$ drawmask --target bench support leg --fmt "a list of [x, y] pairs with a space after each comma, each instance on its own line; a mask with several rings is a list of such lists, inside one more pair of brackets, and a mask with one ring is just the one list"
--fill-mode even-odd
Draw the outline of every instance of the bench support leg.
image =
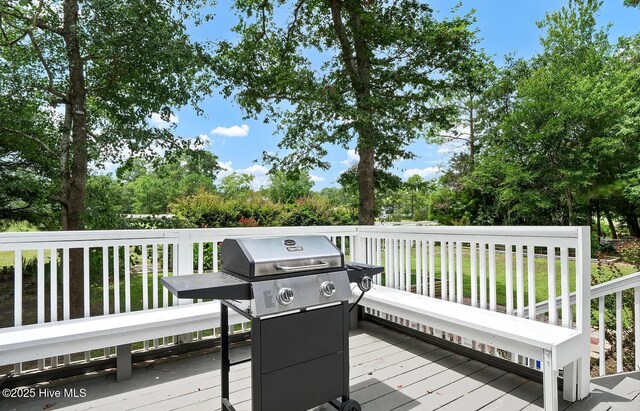
[[556, 373], [553, 369], [552, 364], [552, 353], [548, 350], [543, 350], [544, 367], [543, 372], [543, 391], [544, 407], [545, 411], [554, 411], [558, 410], [557, 389], [557, 378]]
[[575, 402], [577, 399], [576, 395], [577, 393], [577, 360], [563, 367], [563, 399], [570, 402]]
[[122, 345], [118, 345], [116, 349], [117, 361], [117, 371], [116, 378], [117, 382], [125, 381], [131, 378], [132, 369], [131, 358], [131, 344], [126, 344]]

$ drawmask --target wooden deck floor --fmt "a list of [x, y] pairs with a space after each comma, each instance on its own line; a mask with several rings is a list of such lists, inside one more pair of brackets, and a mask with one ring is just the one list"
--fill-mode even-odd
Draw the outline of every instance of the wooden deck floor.
[[[413, 410], [542, 410], [542, 388], [540, 384], [369, 323], [364, 323], [361, 329], [350, 336], [351, 380], [351, 396], [362, 404], [365, 411]], [[116, 384], [113, 375], [38, 388], [61, 394], [61, 398], [0, 399], [0, 410], [87, 410], [187, 410], [220, 409], [219, 352], [156, 364], [150, 367], [134, 370], [132, 380]], [[583, 402], [572, 404], [559, 400], [560, 409], [577, 410], [595, 409], [602, 410], [640, 410], [640, 373], [626, 375], [594, 380], [592, 395]], [[250, 410], [250, 364], [246, 363], [231, 369], [231, 399], [238, 410]], [[248, 355], [248, 347], [241, 347], [232, 351], [233, 355], [242, 358]], [[73, 393], [81, 397], [83, 388], [87, 394], [82, 398], [72, 398], [64, 396]], [[334, 410], [329, 405], [317, 407], [317, 411]]]

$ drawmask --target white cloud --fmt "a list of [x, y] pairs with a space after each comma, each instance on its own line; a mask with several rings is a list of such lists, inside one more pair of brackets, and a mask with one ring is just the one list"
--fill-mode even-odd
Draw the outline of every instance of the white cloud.
[[424, 179], [432, 179], [436, 177], [442, 173], [442, 169], [437, 166], [431, 166], [422, 169], [414, 168], [408, 169], [403, 172], [403, 175], [405, 179], [410, 177], [414, 175], [418, 175]]
[[349, 149], [347, 152], [347, 159], [340, 162], [340, 163], [345, 165], [348, 167], [350, 167], [358, 163], [360, 159], [359, 154], [356, 153], [355, 149]]
[[165, 129], [172, 125], [173, 124], [177, 124], [179, 121], [179, 117], [173, 114], [170, 114], [169, 121], [164, 121], [159, 113], [152, 113], [150, 120], [152, 126]]
[[234, 125], [230, 127], [221, 127], [219, 126], [211, 130], [210, 134], [217, 135], [221, 135], [227, 137], [245, 137], [249, 134], [250, 126], [244, 124], [240, 126]]
[[315, 183], [322, 182], [326, 181], [325, 180], [325, 178], [320, 176], [315, 176], [317, 175], [310, 174], [310, 180]]

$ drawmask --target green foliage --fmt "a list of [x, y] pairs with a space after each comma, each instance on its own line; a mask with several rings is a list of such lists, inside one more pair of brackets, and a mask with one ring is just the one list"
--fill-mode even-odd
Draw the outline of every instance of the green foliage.
[[171, 205], [171, 210], [176, 216], [183, 227], [200, 227], [204, 228], [225, 227], [260, 226], [297, 226], [353, 224], [355, 217], [353, 212], [343, 207], [332, 206], [327, 199], [317, 196], [312, 196], [299, 199], [295, 202], [286, 204], [275, 203], [257, 194], [243, 198], [227, 199], [215, 194], [202, 191], [193, 196], [183, 197]]
[[137, 214], [164, 214], [168, 212], [169, 204], [175, 201], [178, 197], [192, 195], [201, 190], [212, 191], [215, 172], [218, 170], [215, 156], [209, 152], [201, 150], [196, 150], [176, 158], [172, 158], [155, 161], [148, 165], [143, 159], [137, 158], [129, 159], [116, 173], [120, 180], [124, 182], [129, 204], [125, 207], [129, 212]]
[[636, 240], [626, 241], [619, 243], [616, 247], [616, 251], [622, 256], [624, 261], [635, 266], [640, 271], [640, 241]]
[[308, 171], [304, 170], [294, 173], [289, 173], [279, 170], [271, 173], [271, 183], [268, 190], [269, 196], [273, 202], [282, 203], [292, 203], [299, 199], [310, 195], [313, 184]]
[[124, 209], [123, 201], [125, 191], [122, 185], [109, 176], [102, 175], [90, 177], [87, 184], [87, 189], [86, 206], [84, 212], [84, 220], [87, 228], [95, 230], [104, 229], [121, 229], [125, 224], [123, 213]]
[[254, 176], [249, 174], [237, 173], [233, 173], [228, 175], [223, 178], [220, 184], [219, 189], [223, 196], [228, 199], [246, 197], [251, 194], [251, 183], [253, 182]]

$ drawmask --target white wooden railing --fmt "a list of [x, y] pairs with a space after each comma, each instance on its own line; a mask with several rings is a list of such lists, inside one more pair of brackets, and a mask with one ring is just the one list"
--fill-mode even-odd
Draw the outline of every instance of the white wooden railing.
[[[581, 329], [589, 336], [590, 248], [589, 228], [580, 227], [405, 227], [373, 226], [332, 226], [326, 227], [240, 228], [224, 229], [88, 231], [80, 232], [13, 233], [0, 234], [0, 252], [13, 253], [13, 321], [4, 320], [3, 326], [62, 320], [70, 317], [69, 250], [79, 248], [84, 258], [84, 285], [83, 296], [85, 317], [141, 309], [155, 309], [184, 302], [172, 298], [159, 284], [158, 277], [218, 270], [219, 244], [225, 237], [303, 234], [321, 234], [329, 236], [350, 260], [385, 265], [386, 274], [375, 279], [379, 284], [494, 310], [503, 310], [508, 314], [540, 319], [563, 326]], [[27, 298], [33, 290], [25, 288], [23, 262], [25, 256], [35, 258], [35, 277], [32, 282], [36, 298]], [[536, 289], [536, 278], [545, 277], [548, 291], [543, 299], [527, 291]], [[144, 343], [144, 350], [174, 343], [171, 338]], [[92, 278], [103, 286], [100, 295], [92, 294], [89, 284]], [[85, 360], [112, 354], [112, 349], [102, 353], [85, 353]], [[215, 331], [198, 333], [197, 338], [216, 335]], [[52, 255], [57, 257], [58, 264], [47, 264]], [[548, 300], [544, 311], [538, 300]], [[41, 361], [36, 367], [45, 368], [50, 365]], [[102, 306], [91, 310], [92, 301]], [[57, 366], [56, 359], [49, 364]]]

